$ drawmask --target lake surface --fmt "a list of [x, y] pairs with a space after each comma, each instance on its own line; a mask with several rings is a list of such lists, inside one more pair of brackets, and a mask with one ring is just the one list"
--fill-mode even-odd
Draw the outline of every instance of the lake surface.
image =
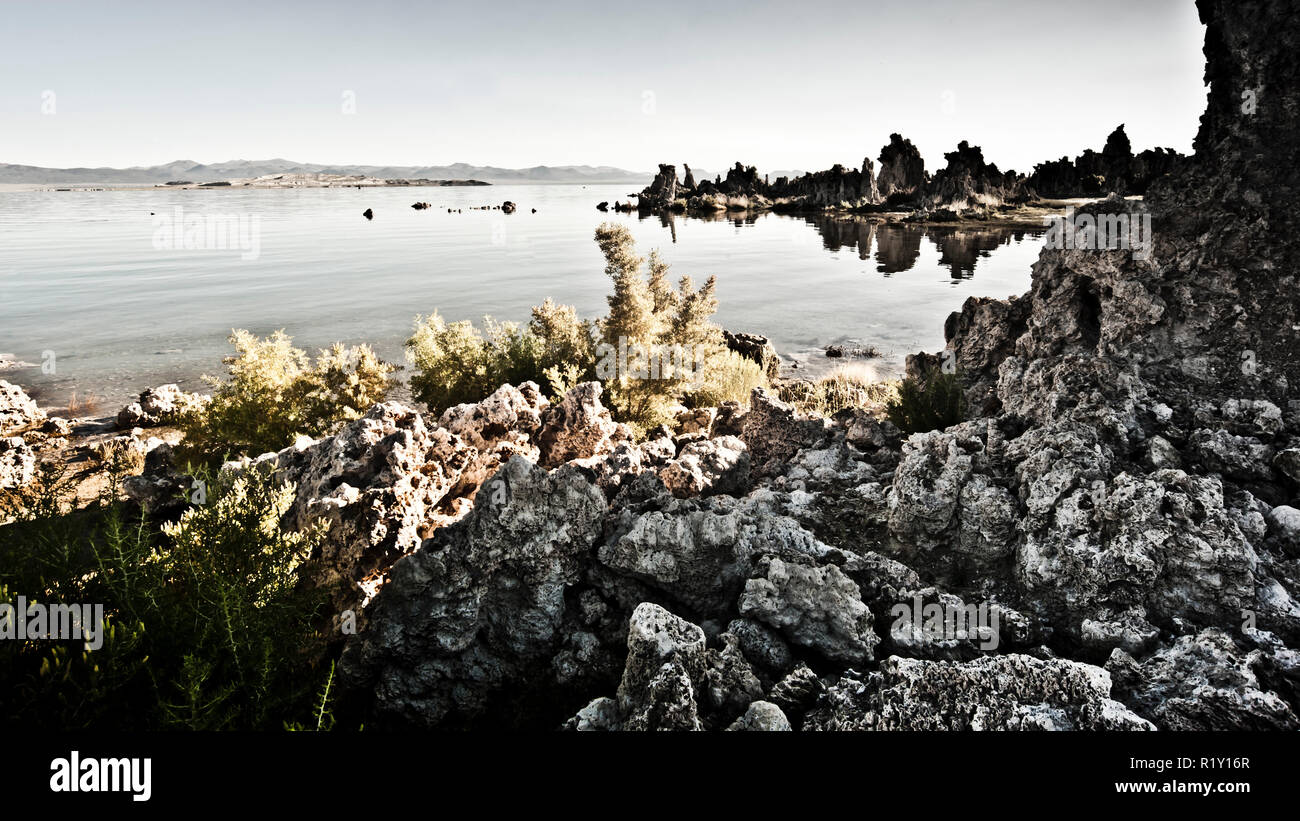
[[[415, 316], [436, 310], [449, 319], [527, 320], [529, 308], [549, 296], [589, 316], [604, 315], [609, 284], [592, 232], [603, 220], [628, 224], [644, 253], [659, 247], [676, 276], [718, 277], [719, 325], [770, 337], [785, 359], [815, 370], [828, 364], [821, 349], [842, 341], [873, 345], [884, 355], [872, 361], [883, 373], [898, 372], [907, 353], [942, 348], [944, 318], [971, 296], [1005, 297], [1025, 291], [1042, 242], [1041, 230], [982, 230], [881, 225], [860, 221], [767, 214], [737, 219], [667, 219], [596, 211], [596, 202], [626, 200], [633, 185], [496, 185], [488, 187], [263, 190], [176, 190], [0, 193], [0, 350], [25, 364], [0, 375], [27, 388], [45, 406], [65, 406], [72, 394], [101, 399], [101, 412], [112, 412], [140, 390], [169, 381], [197, 390], [201, 373], [220, 375], [232, 327], [264, 334], [282, 328], [309, 351], [337, 341], [372, 343], [383, 357], [398, 363]], [[241, 251], [234, 231], [227, 248], [186, 249], [183, 234], [157, 222], [219, 219], [233, 217], [257, 248]], [[469, 209], [515, 201], [515, 214]], [[431, 203], [428, 211], [409, 208], [417, 200]]]

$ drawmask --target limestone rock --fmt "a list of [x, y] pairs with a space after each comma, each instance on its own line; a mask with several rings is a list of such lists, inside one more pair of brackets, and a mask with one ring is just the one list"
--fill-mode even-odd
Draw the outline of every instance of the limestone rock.
[[45, 421], [46, 415], [37, 405], [19, 386], [0, 379], [0, 436], [9, 435], [40, 424]]
[[200, 409], [209, 401], [209, 397], [183, 391], [177, 384], [166, 384], [150, 388], [141, 393], [137, 401], [122, 408], [117, 417], [117, 427], [127, 430], [137, 427], [150, 427], [176, 425], [186, 413]]
[[748, 580], [738, 605], [741, 613], [776, 628], [791, 642], [814, 650], [828, 658], [848, 664], [858, 664], [872, 660], [874, 647], [880, 640], [874, 631], [872, 614], [861, 599], [859, 588], [835, 566], [809, 567], [787, 563], [775, 558], [762, 561], [758, 567], [759, 577]]
[[992, 656], [969, 662], [926, 661], [897, 657], [886, 659], [880, 672], [861, 678], [845, 677], [829, 688], [824, 703], [810, 715], [805, 729], [847, 730], [1152, 730], [1154, 726], [1111, 697], [1111, 676], [1101, 668], [1072, 661], [1056, 660], [1044, 661], [1021, 655]]

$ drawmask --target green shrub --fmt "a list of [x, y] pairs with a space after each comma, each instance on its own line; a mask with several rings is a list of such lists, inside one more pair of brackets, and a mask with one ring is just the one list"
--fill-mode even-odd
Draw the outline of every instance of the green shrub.
[[0, 722], [44, 729], [282, 729], [288, 721], [318, 721], [313, 692], [327, 674], [328, 663], [308, 649], [322, 646], [316, 626], [323, 595], [299, 587], [296, 570], [318, 542], [319, 531], [297, 534], [282, 532], [278, 520], [293, 498], [293, 487], [281, 485], [260, 469], [211, 479], [207, 504], [188, 509], [176, 523], [157, 527], [142, 515], [131, 518], [111, 494], [87, 508], [69, 511], [65, 502], [48, 507], [62, 515], [32, 514], [0, 528], [0, 600], [15, 604], [18, 596], [47, 603], [103, 605], [104, 646], [89, 651], [77, 641], [0, 641], [0, 687], [7, 705]]
[[201, 464], [213, 464], [228, 456], [255, 455], [288, 447], [300, 433], [318, 438], [332, 431], [339, 423], [360, 417], [387, 394], [389, 376], [395, 368], [379, 359], [367, 345], [345, 348], [341, 343], [320, 352], [315, 364], [280, 330], [263, 339], [243, 330], [235, 330], [229, 338], [238, 354], [225, 360], [230, 375], [227, 381], [204, 377], [214, 390], [211, 403], [184, 416], [180, 423], [186, 437], [178, 451], [181, 458]]
[[597, 379], [605, 385], [605, 401], [615, 418], [640, 431], [669, 420], [678, 401], [699, 404], [735, 399], [746, 402], [753, 387], [767, 385], [760, 368], [727, 350], [721, 329], [710, 322], [718, 307], [714, 277], [698, 289], [690, 277], [682, 277], [675, 288], [669, 283], [669, 266], [656, 251], [644, 259], [637, 255], [633, 238], [626, 227], [607, 223], [598, 227], [594, 237], [606, 260], [605, 271], [612, 281], [608, 316], [595, 321], [580, 320], [574, 308], [547, 301], [534, 308], [527, 329], [486, 319], [483, 333], [466, 321], [448, 323], [437, 314], [417, 319], [416, 330], [407, 343], [407, 353], [417, 372], [411, 379], [413, 394], [436, 412], [455, 404], [482, 400], [503, 384], [539, 383], [553, 400], [579, 382]]
[[[626, 226], [607, 223], [597, 227], [595, 238], [606, 260], [606, 273], [613, 279], [614, 291], [607, 299], [611, 312], [597, 324], [603, 342], [597, 349], [597, 375], [603, 380], [614, 417], [641, 431], [670, 420], [673, 406], [680, 400], [703, 401], [700, 391], [706, 391], [709, 376], [722, 377], [726, 383], [716, 395], [727, 395], [753, 376], [728, 355], [721, 329], [709, 322], [717, 309], [716, 278], [711, 277], [698, 290], [689, 276], [680, 278], [676, 291], [668, 285], [668, 266], [655, 251], [651, 253], [644, 275], [641, 268], [648, 262], [636, 255], [634, 240]], [[662, 367], [675, 359], [691, 363], [682, 368]], [[647, 367], [646, 358], [659, 364]]]
[[907, 434], [937, 430], [942, 430], [963, 421], [965, 412], [964, 390], [956, 374], [949, 374], [935, 371], [923, 379], [906, 378], [899, 384], [897, 400], [889, 402], [886, 418]]
[[591, 334], [586, 323], [579, 322], [573, 307], [558, 305], [548, 299], [542, 306], [533, 307], [531, 323], [524, 329], [511, 322], [499, 323], [486, 316], [483, 333], [467, 320], [449, 323], [436, 313], [426, 318], [417, 317], [415, 332], [406, 344], [408, 356], [418, 372], [411, 378], [412, 394], [436, 413], [453, 405], [481, 400], [503, 385], [535, 382], [555, 398], [574, 384], [590, 377], [593, 361]]

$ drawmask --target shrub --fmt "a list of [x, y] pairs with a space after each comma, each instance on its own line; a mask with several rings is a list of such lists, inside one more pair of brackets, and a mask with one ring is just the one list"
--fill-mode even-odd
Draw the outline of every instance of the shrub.
[[395, 368], [379, 359], [367, 345], [347, 348], [337, 342], [329, 351], [321, 351], [315, 363], [281, 330], [263, 339], [243, 330], [235, 330], [229, 338], [238, 355], [225, 359], [230, 378], [225, 382], [205, 376], [214, 391], [212, 400], [206, 407], [186, 414], [179, 423], [186, 435], [179, 452], [181, 458], [208, 465], [232, 455], [255, 455], [289, 446], [299, 433], [319, 438], [337, 427], [339, 423], [358, 418], [387, 394], [389, 376]]
[[884, 413], [888, 404], [898, 397], [898, 381], [879, 380], [874, 370], [868, 366], [841, 366], [816, 381], [801, 380], [782, 384], [778, 390], [778, 397], [802, 411], [828, 417], [846, 408], [859, 408], [877, 414]]
[[943, 429], [959, 423], [964, 419], [965, 407], [964, 390], [956, 374], [949, 374], [935, 371], [926, 377], [919, 379], [909, 377], [901, 382], [898, 389], [898, 398], [890, 402], [887, 409], [887, 418], [900, 429], [907, 434]]
[[297, 567], [307, 559], [320, 537], [320, 529], [301, 534], [282, 530], [279, 519], [294, 501], [294, 486], [275, 482], [268, 473], [256, 467], [232, 476], [222, 474], [213, 484], [207, 504], [188, 509], [177, 522], [160, 528], [171, 544], [157, 556], [158, 570], [167, 581], [167, 593], [181, 594], [156, 615], [159, 626], [177, 623], [189, 626], [186, 644], [171, 648], [170, 660], [180, 662], [163, 692], [162, 717], [165, 724], [193, 729], [220, 729], [229, 727], [280, 728], [286, 710], [310, 697], [310, 677], [295, 674], [310, 640], [320, 595], [297, 588]]
[[[598, 323], [602, 343], [597, 350], [597, 374], [604, 382], [614, 417], [641, 431], [670, 420], [673, 405], [682, 398], [701, 403], [710, 375], [724, 381], [715, 395], [728, 395], [754, 378], [724, 347], [721, 329], [709, 322], [717, 309], [716, 278], [711, 277], [698, 290], [690, 277], [682, 277], [675, 292], [668, 284], [668, 266], [656, 252], [651, 252], [646, 273], [641, 272], [646, 261], [636, 255], [634, 240], [626, 226], [605, 223], [597, 228], [595, 238], [606, 259], [606, 270], [615, 287], [608, 299], [610, 314]], [[676, 358], [691, 363], [684, 367], [661, 367]], [[646, 357], [659, 364], [647, 366]]]
[[688, 407], [715, 407], [727, 401], [735, 401], [746, 405], [754, 387], [767, 387], [768, 383], [763, 369], [756, 363], [731, 350], [724, 350], [711, 357], [705, 362], [693, 389], [683, 394], [683, 403]]
[[426, 318], [417, 317], [415, 332], [406, 344], [408, 356], [418, 371], [411, 379], [413, 395], [436, 413], [455, 404], [479, 401], [504, 384], [518, 384], [533, 380], [555, 397], [583, 379], [590, 378], [593, 361], [591, 336], [587, 325], [578, 320], [574, 308], [549, 301], [532, 309], [533, 318], [526, 328], [485, 318], [483, 334], [468, 321], [448, 323], [436, 313]]
[[605, 271], [612, 281], [608, 316], [596, 321], [579, 320], [574, 308], [548, 300], [534, 308], [527, 329], [486, 319], [483, 333], [466, 321], [448, 323], [436, 313], [426, 318], [417, 317], [416, 330], [407, 343], [407, 354], [417, 371], [411, 382], [414, 395], [436, 412], [455, 404], [481, 400], [503, 384], [535, 381], [556, 399], [578, 382], [599, 379], [605, 386], [605, 400], [615, 418], [641, 431], [668, 420], [678, 400], [698, 405], [735, 399], [745, 401], [753, 387], [767, 385], [761, 368], [726, 349], [721, 330], [710, 321], [717, 308], [715, 277], [697, 289], [690, 277], [681, 277], [675, 289], [669, 282], [669, 266], [655, 250], [646, 259], [637, 255], [633, 238], [626, 227], [608, 223], [596, 228], [595, 239], [606, 260]]
[[18, 596], [48, 604], [102, 604], [104, 646], [90, 652], [77, 641], [0, 641], [0, 689], [6, 693], [5, 723], [47, 729], [279, 729], [292, 720], [320, 723], [313, 692], [326, 675], [328, 664], [302, 649], [320, 645], [315, 628], [321, 596], [298, 587], [296, 569], [318, 542], [319, 531], [297, 534], [281, 531], [278, 520], [293, 498], [293, 490], [258, 469], [211, 480], [207, 504], [187, 510], [175, 524], [157, 528], [143, 516], [131, 518], [112, 492], [85, 509], [68, 510], [66, 502], [44, 504], [47, 511], [69, 511], [58, 516], [35, 512], [0, 529], [0, 601], [15, 602]]

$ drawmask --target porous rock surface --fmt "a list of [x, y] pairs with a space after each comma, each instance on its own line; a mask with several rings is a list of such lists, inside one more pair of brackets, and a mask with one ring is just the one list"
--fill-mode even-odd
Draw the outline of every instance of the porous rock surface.
[[[1107, 199], [1082, 213], [1153, 222], [1151, 251], [1046, 248], [1034, 266], [1031, 292], [1010, 301], [973, 300], [947, 323], [948, 355], [915, 357], [916, 370], [952, 360], [967, 392], [968, 419], [947, 429], [909, 435], [854, 412], [811, 418], [759, 390], [743, 405], [687, 414], [638, 442], [610, 419], [596, 384], [578, 386], [552, 405], [529, 383], [430, 419], [398, 403], [381, 404], [334, 436], [263, 457], [299, 489], [287, 526], [326, 521], [329, 533], [308, 578], [342, 590], [336, 605], [364, 608], [363, 628], [347, 640], [339, 667], [347, 708], [378, 728], [517, 727], [589, 730], [1077, 729], [1127, 730], [1297, 726], [1300, 640], [1300, 458], [1300, 296], [1296, 214], [1300, 22], [1281, 0], [1203, 0], [1210, 98], [1192, 161], [1152, 185], [1145, 202]], [[908, 614], [919, 608], [997, 616], [993, 632], [935, 632]], [[950, 160], [952, 191], [978, 194], [994, 173], [969, 151]], [[913, 193], [920, 173], [900, 150], [881, 166], [882, 193]], [[748, 168], [703, 187], [737, 196], [759, 185]], [[665, 165], [652, 189], [661, 200], [682, 199], [674, 168]], [[1245, 88], [1263, 88], [1253, 115], [1240, 110]]]

